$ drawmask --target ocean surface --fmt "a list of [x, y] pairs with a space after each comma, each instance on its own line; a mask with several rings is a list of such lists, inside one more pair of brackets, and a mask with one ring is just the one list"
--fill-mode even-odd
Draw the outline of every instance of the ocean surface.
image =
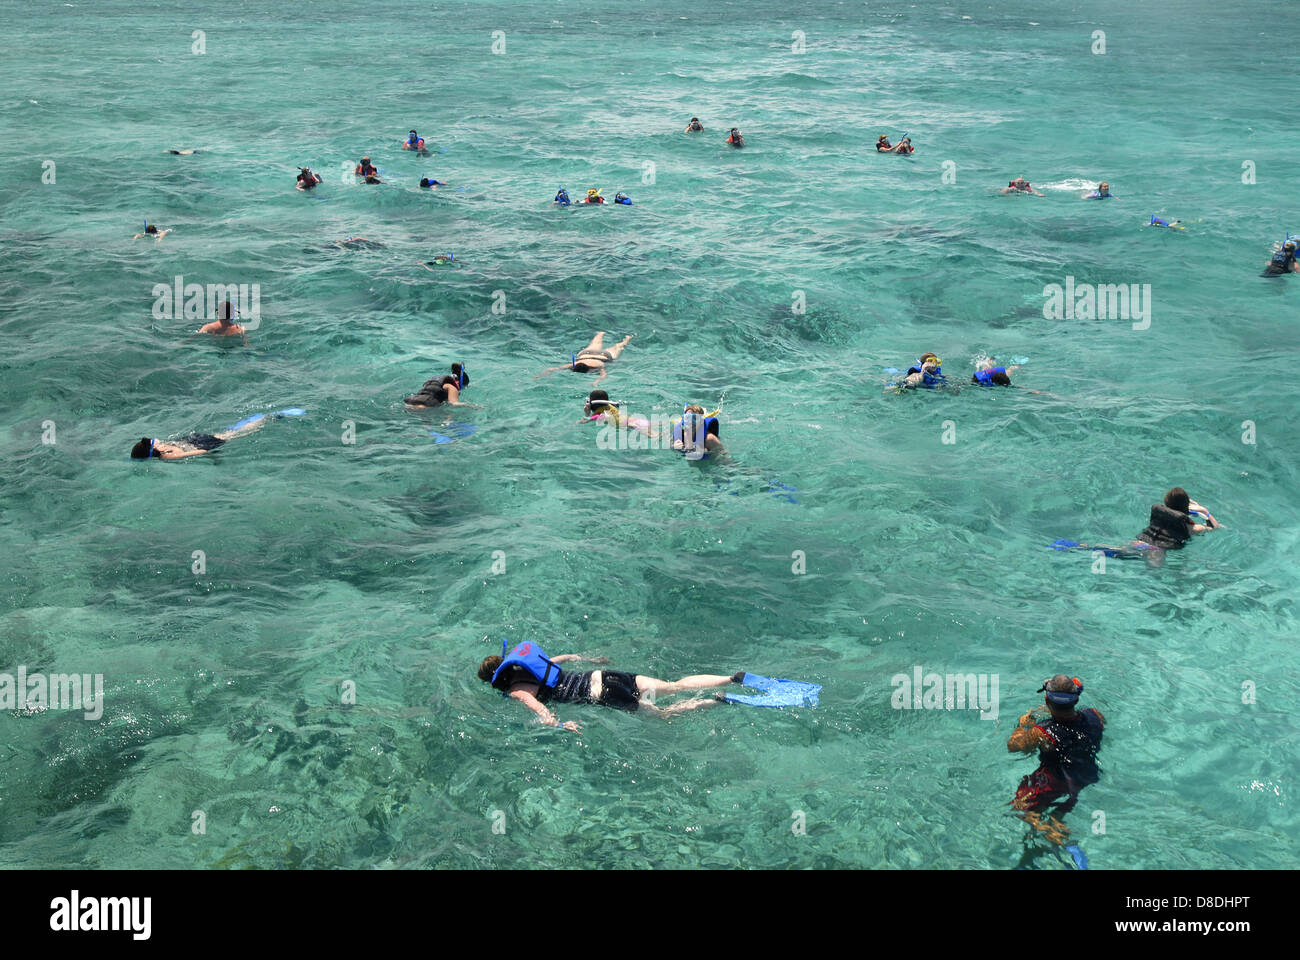
[[[1097, 869], [1295, 867], [1299, 861], [1297, 694], [1300, 278], [1259, 279], [1273, 243], [1300, 229], [1295, 200], [1294, 3], [1265, 0], [1239, 12], [1211, 2], [777, 3], [772, 0], [296, 3], [0, 2], [7, 43], [0, 69], [0, 671], [103, 674], [103, 716], [37, 708], [0, 711], [0, 864], [7, 867], [600, 868], [684, 867], [1071, 868], [1070, 857], [1017, 820], [1008, 802], [1035, 762], [1004, 747], [1045, 676], [1076, 674], [1108, 722], [1097, 782], [1064, 821]], [[823, 684], [817, 709], [710, 708], [663, 720], [589, 706], [556, 708], [582, 732], [548, 730], [474, 675], [505, 636], [662, 678], [744, 670]], [[635, 338], [600, 386], [644, 416], [720, 404], [725, 457], [693, 464], [666, 450], [602, 449], [581, 408], [594, 377], [554, 372], [598, 330]], [[1123, 543], [1171, 486], [1182, 485], [1225, 525], [1157, 566], [1046, 549], [1056, 538]], [[155, 308], [179, 275], [187, 283], [257, 284], [260, 312], [247, 344], [189, 336], [201, 322]], [[1045, 286], [1149, 283], [1150, 320], [1044, 318]], [[916, 671], [997, 678], [998, 710], [894, 708], [895, 676]], [[181, 437], [289, 406], [307, 410], [191, 461], [131, 463], [139, 437]], [[981, 356], [1022, 360], [1012, 389], [887, 392], [886, 384], [925, 350], [961, 383]], [[457, 360], [468, 366], [470, 408], [410, 414], [401, 400]], [[629, 193], [633, 206], [553, 208], [558, 186]], [[875, 154], [880, 133], [913, 137], [912, 158]], [[386, 182], [359, 186], [349, 171], [368, 152]], [[1021, 173], [1046, 197], [1003, 197], [997, 189]], [[411, 126], [429, 141], [428, 158], [398, 149]], [[293, 189], [303, 165], [325, 177], [314, 194]], [[1102, 179], [1118, 198], [1102, 204], [1079, 198]], [[1152, 215], [1183, 220], [1183, 232], [1147, 227]], [[427, 271], [419, 263], [451, 251], [456, 265]], [[172, 233], [133, 241], [146, 219]], [[722, 143], [732, 125], [745, 132], [746, 150]], [[429, 433], [478, 427], [450, 444]]]

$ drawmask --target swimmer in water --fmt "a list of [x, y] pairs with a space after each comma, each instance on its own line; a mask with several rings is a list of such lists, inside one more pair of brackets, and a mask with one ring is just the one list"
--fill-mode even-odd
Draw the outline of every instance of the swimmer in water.
[[910, 367], [902, 379], [897, 383], [893, 385], [893, 389], [900, 390], [919, 387], [929, 389], [934, 389], [947, 384], [946, 378], [941, 369], [942, 360], [932, 353], [923, 353], [918, 360], [918, 364]]
[[354, 175], [363, 176], [377, 175], [378, 171], [373, 165], [369, 156], [363, 156], [354, 169]]
[[436, 255], [431, 261], [423, 262], [417, 261], [417, 264], [432, 272], [436, 272], [435, 268], [458, 265], [453, 252], [448, 254]]
[[607, 365], [615, 361], [633, 337], [631, 333], [618, 344], [606, 349], [603, 346], [604, 331], [599, 331], [593, 338], [589, 345], [575, 355], [570, 364], [546, 369], [537, 376], [539, 377], [561, 370], [568, 370], [581, 373], [598, 372], [598, 381], [608, 375]]
[[589, 188], [586, 197], [579, 203], [590, 204], [603, 204], [607, 201], [601, 194], [601, 189]]
[[296, 189], [305, 191], [313, 189], [316, 185], [322, 182], [322, 178], [307, 167], [303, 167], [297, 177]]
[[987, 358], [978, 362], [976, 371], [972, 377], [972, 382], [982, 385], [1012, 386], [1009, 374], [1019, 369], [1019, 365], [1013, 365], [1009, 367], [996, 366], [992, 360]]
[[170, 149], [163, 152], [173, 155], [196, 155], [199, 151], [195, 149], [188, 149], [182, 150]]
[[269, 415], [239, 429], [223, 431], [213, 434], [191, 433], [176, 441], [162, 441], [155, 438], [142, 437], [131, 450], [131, 459], [149, 459], [178, 460], [209, 453], [217, 449], [230, 440], [254, 432], [276, 417]]
[[1038, 692], [1045, 693], [1044, 705], [1032, 709], [1021, 716], [1007, 744], [1008, 753], [1038, 753], [1040, 762], [1037, 769], [1023, 778], [1011, 803], [1019, 816], [1053, 842], [1064, 845], [1070, 833], [1059, 818], [1073, 809], [1083, 788], [1100, 780], [1100, 772], [1096, 760], [1101, 745], [1105, 723], [1103, 716], [1094, 708], [1074, 709], [1084, 688], [1080, 680], [1061, 674], [1044, 681]]
[[205, 324], [196, 331], [197, 334], [211, 334], [221, 336], [232, 336], [237, 335], [243, 337], [244, 345], [248, 344], [245, 328], [241, 325], [234, 322], [234, 308], [231, 300], [226, 300], [218, 311], [218, 320]]
[[573, 654], [548, 657], [537, 644], [526, 642], [517, 645], [504, 656], [489, 656], [482, 661], [477, 672], [478, 677], [503, 694], [517, 700], [537, 715], [539, 721], [549, 726], [577, 732], [581, 725], [575, 721], [562, 721], [548, 708], [548, 704], [597, 704], [631, 712], [644, 711], [665, 717], [719, 703], [716, 699], [692, 698], [661, 707], [655, 704], [660, 697], [742, 683], [746, 671], [739, 671], [732, 675], [693, 675], [674, 681], [664, 681], [649, 676], [606, 670], [597, 670], [581, 673], [563, 671], [558, 664], [585, 660], [593, 664], [609, 663], [607, 658], [586, 658]]
[[427, 380], [416, 394], [405, 398], [404, 402], [408, 407], [416, 409], [425, 409], [442, 405], [466, 407], [482, 410], [481, 406], [461, 402], [460, 393], [469, 386], [469, 378], [462, 364], [454, 362], [451, 366], [452, 375]]
[[888, 151], [900, 155], [912, 155], [915, 151], [911, 143], [910, 137], [904, 137], [899, 143]]
[[409, 131], [408, 137], [403, 143], [403, 150], [414, 150], [420, 153], [427, 153], [425, 140], [417, 134], [416, 130], [413, 129]]
[[553, 201], [554, 204], [561, 205], [571, 205], [571, 200], [565, 188], [560, 187]]
[[876, 145], [877, 152], [891, 152], [894, 148], [890, 142], [887, 135], [879, 135]]
[[1117, 546], [1077, 543], [1068, 543], [1069, 548], [1099, 551], [1116, 558], [1145, 558], [1154, 566], [1162, 565], [1167, 550], [1180, 549], [1195, 535], [1222, 528], [1206, 508], [1190, 498], [1184, 488], [1176, 487], [1167, 492], [1162, 503], [1151, 506], [1148, 526], [1129, 545]]
[[449, 184], [430, 178], [422, 178], [419, 185], [421, 188], [434, 189], [439, 186], [444, 186]]
[[1098, 188], [1090, 192], [1084, 192], [1081, 196], [1086, 199], [1103, 199], [1116, 198], [1110, 191], [1109, 183], [1104, 181], [1099, 184]]
[[1297, 263], [1297, 244], [1295, 240], [1288, 238], [1280, 247], [1267, 264], [1262, 276], [1280, 276], [1287, 273], [1300, 272], [1300, 267]]
[[169, 233], [173, 231], [170, 229], [161, 231], [154, 225], [150, 224], [146, 224], [143, 232], [135, 234], [132, 239], [139, 239], [145, 237], [154, 237], [158, 243]]
[[644, 416], [623, 414], [619, 404], [610, 401], [608, 393], [602, 389], [592, 390], [584, 405], [584, 416], [578, 423], [597, 422], [611, 424], [615, 427], [635, 430], [650, 437], [658, 438], [659, 434], [652, 429], [650, 420]]
[[703, 132], [704, 128], [697, 117], [692, 117], [686, 127], [684, 132], [690, 133]]
[[675, 424], [672, 449], [678, 452], [690, 455], [687, 459], [699, 459], [720, 452], [723, 448], [719, 435], [720, 426], [717, 417], [720, 410], [709, 416], [700, 404], [689, 404], [684, 409], [682, 419]]
[[1008, 183], [1007, 187], [1001, 189], [1001, 194], [1030, 194], [1041, 197], [1045, 195], [1032, 187], [1029, 182], [1023, 176], [1019, 176]]
[[728, 137], [725, 142], [733, 147], [738, 149], [745, 147], [744, 137], [736, 127], [732, 127]]

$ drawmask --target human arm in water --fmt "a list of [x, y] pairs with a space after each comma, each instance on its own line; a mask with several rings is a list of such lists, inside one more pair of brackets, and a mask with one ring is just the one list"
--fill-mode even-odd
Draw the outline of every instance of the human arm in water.
[[460, 390], [455, 384], [446, 384], [445, 389], [447, 394], [446, 405], [470, 408], [473, 409], [483, 409], [482, 405], [476, 405], [462, 402], [459, 398]]
[[1197, 534], [1207, 532], [1211, 530], [1220, 529], [1221, 526], [1208, 510], [1194, 500], [1189, 502], [1189, 511], [1196, 511], [1205, 516], [1208, 523], [1203, 525], [1192, 520], [1190, 527], [1192, 533]]
[[531, 693], [520, 688], [516, 688], [509, 691], [509, 696], [525, 705], [537, 715], [541, 722], [549, 726], [556, 727], [575, 732], [579, 730], [580, 726], [577, 722], [571, 721], [563, 723], [542, 703]]
[[610, 659], [602, 656], [594, 657], [585, 657], [575, 654], [567, 654], [555, 656], [550, 658], [552, 663], [574, 662], [584, 660], [590, 663], [604, 665], [611, 663]]
[[1008, 741], [1007, 748], [1009, 752], [1031, 753], [1041, 745], [1047, 744], [1046, 738], [1036, 727], [1037, 720], [1035, 714], [1039, 711], [1047, 712], [1045, 707], [1035, 707], [1021, 716], [1016, 727]]

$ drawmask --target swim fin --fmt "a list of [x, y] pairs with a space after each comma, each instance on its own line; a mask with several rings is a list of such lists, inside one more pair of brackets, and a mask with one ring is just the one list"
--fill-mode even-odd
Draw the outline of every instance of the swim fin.
[[722, 696], [724, 702], [764, 707], [793, 707], [800, 706], [817, 707], [821, 685], [745, 673], [741, 681], [741, 685], [763, 691], [762, 695], [733, 694], [729, 693]]
[[1085, 870], [1089, 869], [1088, 860], [1081, 848], [1075, 843], [1064, 848], [1071, 856], [1078, 870]]
[[477, 430], [477, 426], [472, 424], [454, 423], [446, 427], [447, 434], [443, 434], [430, 430], [429, 434], [435, 438], [435, 443], [442, 444], [451, 443], [458, 439], [470, 436]]
[[268, 417], [275, 418], [304, 416], [307, 410], [300, 408], [288, 408], [271, 414], [261, 413], [249, 416], [227, 428], [229, 432], [234, 432], [261, 421]]

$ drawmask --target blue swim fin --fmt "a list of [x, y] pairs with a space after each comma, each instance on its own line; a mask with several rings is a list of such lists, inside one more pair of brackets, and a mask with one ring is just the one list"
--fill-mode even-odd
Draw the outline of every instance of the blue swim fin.
[[451, 443], [458, 439], [462, 439], [471, 435], [477, 430], [477, 426], [472, 424], [454, 423], [444, 428], [448, 432], [444, 434], [430, 430], [430, 435], [434, 437], [436, 443], [441, 444]]
[[228, 427], [227, 431], [234, 432], [270, 417], [276, 418], [294, 416], [302, 416], [306, 415], [306, 410], [301, 408], [288, 408], [271, 414], [261, 413], [252, 415]]
[[741, 680], [741, 685], [763, 691], [762, 695], [733, 694], [729, 693], [722, 696], [725, 702], [764, 707], [795, 707], [800, 706], [817, 707], [821, 685], [769, 677], [746, 673]]
[[1088, 870], [1088, 859], [1080, 847], [1075, 843], [1064, 848], [1071, 856], [1078, 870]]

